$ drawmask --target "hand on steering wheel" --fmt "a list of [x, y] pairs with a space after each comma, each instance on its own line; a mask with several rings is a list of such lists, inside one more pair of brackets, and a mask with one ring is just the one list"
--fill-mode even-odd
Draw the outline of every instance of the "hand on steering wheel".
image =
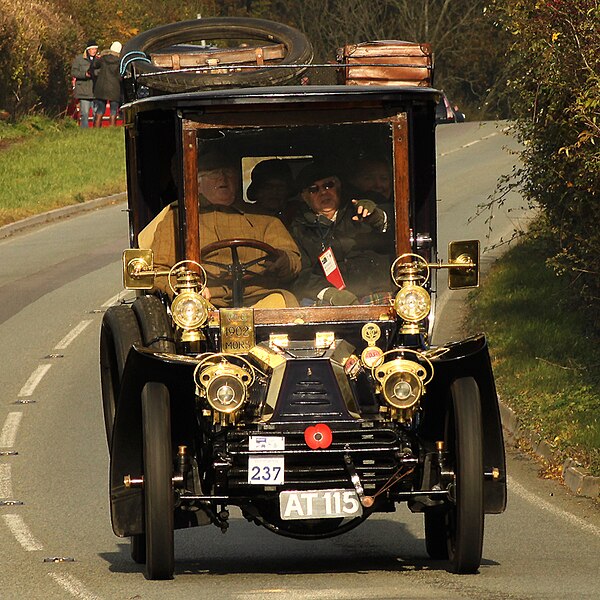
[[[203, 264], [214, 266], [218, 267], [231, 277], [232, 283], [233, 307], [241, 307], [243, 302], [244, 279], [258, 275], [249, 270], [252, 266], [261, 265], [268, 261], [276, 261], [281, 256], [281, 252], [269, 244], [258, 240], [248, 239], [225, 239], [208, 244], [201, 249], [201, 257]], [[264, 252], [264, 256], [245, 262], [240, 262], [238, 251], [240, 247], [252, 248]], [[232, 260], [230, 264], [210, 260], [210, 256], [222, 249], [230, 249]]]

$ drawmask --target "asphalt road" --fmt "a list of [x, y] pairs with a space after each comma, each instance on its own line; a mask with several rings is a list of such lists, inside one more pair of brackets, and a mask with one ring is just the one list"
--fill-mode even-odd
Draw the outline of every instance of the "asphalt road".
[[[128, 542], [112, 535], [107, 502], [107, 455], [101, 412], [98, 367], [98, 338], [102, 311], [121, 290], [119, 253], [127, 244], [127, 226], [122, 204], [31, 230], [0, 242], [0, 502], [0, 599], [161, 599], [165, 598], [334, 599], [442, 598], [455, 599], [590, 599], [599, 597], [600, 513], [589, 500], [576, 498], [555, 482], [538, 478], [536, 465], [514, 451], [508, 451], [509, 503], [506, 513], [487, 517], [483, 564], [477, 576], [459, 576], [448, 573], [444, 565], [427, 560], [421, 517], [401, 507], [396, 513], [376, 516], [345, 536], [318, 542], [303, 542], [281, 538], [236, 518], [225, 536], [212, 526], [176, 533], [176, 580], [168, 582], [146, 582], [142, 569], [128, 558]], [[468, 223], [476, 205], [486, 199], [499, 175], [510, 171], [515, 158], [503, 148], [512, 145], [496, 124], [467, 123], [439, 127], [439, 196], [441, 255], [447, 239], [479, 238], [486, 247], [487, 226], [483, 217]], [[445, 291], [441, 280], [435, 340], [457, 336], [463, 295]], [[505, 236], [528, 215], [520, 210], [518, 197], [496, 214], [492, 239]], [[493, 262], [497, 252], [484, 254], [484, 266]]]

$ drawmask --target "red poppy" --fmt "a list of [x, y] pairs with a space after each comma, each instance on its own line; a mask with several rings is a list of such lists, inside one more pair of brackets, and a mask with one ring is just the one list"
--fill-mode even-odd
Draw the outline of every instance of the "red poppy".
[[322, 423], [309, 427], [304, 431], [304, 436], [306, 443], [311, 449], [328, 448], [332, 442], [332, 431], [328, 425]]

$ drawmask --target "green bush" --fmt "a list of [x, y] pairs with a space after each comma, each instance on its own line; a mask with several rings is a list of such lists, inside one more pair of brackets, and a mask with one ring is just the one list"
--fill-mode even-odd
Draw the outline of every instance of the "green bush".
[[521, 155], [523, 166], [517, 175], [517, 182], [528, 199], [540, 205], [547, 217], [550, 228], [558, 244], [558, 249], [548, 261], [559, 273], [567, 273], [592, 311], [596, 324], [600, 324], [600, 232], [597, 221], [600, 210], [600, 9], [599, 0], [550, 0], [534, 3], [529, 0], [497, 0], [495, 4], [497, 18], [514, 37], [508, 59], [511, 75], [508, 84], [512, 92], [512, 108], [516, 116], [515, 129], [525, 148]]
[[12, 119], [16, 119], [38, 108], [42, 99], [44, 109], [51, 114], [56, 114], [65, 109], [68, 97], [68, 73], [70, 58], [79, 31], [69, 16], [56, 11], [55, 7], [44, 0], [0, 0], [0, 109], [6, 110]]

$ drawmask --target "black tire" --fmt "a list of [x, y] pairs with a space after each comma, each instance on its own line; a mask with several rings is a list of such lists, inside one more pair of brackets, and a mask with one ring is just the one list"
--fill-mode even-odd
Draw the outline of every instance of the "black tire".
[[141, 334], [136, 317], [129, 306], [119, 305], [109, 307], [103, 317], [102, 321], [100, 339], [100, 361], [102, 397], [105, 427], [108, 447], [111, 449], [113, 427], [125, 363], [130, 349], [132, 345], [141, 343]]
[[477, 384], [472, 377], [464, 377], [456, 380], [451, 386], [452, 408], [448, 413], [446, 428], [446, 448], [452, 458], [455, 475], [455, 504], [446, 514], [448, 541], [448, 554], [453, 572], [462, 574], [475, 573], [481, 564], [484, 526], [483, 459], [483, 446], [480, 396]]
[[[137, 318], [136, 322], [140, 331], [141, 343], [145, 346], [160, 351], [174, 353], [175, 349], [172, 327], [164, 305], [156, 296], [146, 295], [136, 299], [132, 306], [132, 313]], [[133, 560], [140, 565], [146, 563], [146, 546], [147, 542], [145, 533], [130, 537], [130, 553]]]
[[[253, 39], [285, 44], [286, 55], [282, 62], [287, 65], [306, 65], [312, 60], [313, 52], [310, 42], [302, 32], [287, 25], [262, 19], [227, 17], [216, 17], [169, 24], [146, 31], [128, 41], [125, 45], [121, 54], [124, 61], [138, 53], [149, 53], [175, 44], [200, 40], [223, 39]], [[140, 60], [133, 63], [135, 73], [145, 75], [140, 81], [142, 85], [164, 92], [172, 93], [224, 87], [255, 86], [266, 86], [285, 82], [298, 77], [305, 70], [302, 66], [286, 68], [267, 68], [217, 75], [187, 71], [171, 73], [164, 69]]]
[[145, 534], [138, 534], [136, 535], [130, 536], [130, 553], [132, 560], [138, 564], [146, 564], [146, 538]]
[[143, 457], [144, 463], [144, 513], [146, 548], [146, 578], [153, 580], [172, 579], [174, 570], [174, 494], [172, 482], [173, 470], [173, 459], [171, 439], [170, 410], [170, 400], [167, 388], [162, 384], [149, 382], [142, 392]]
[[445, 511], [439, 511], [429, 510], [424, 513], [425, 538], [427, 554], [434, 560], [447, 560], [449, 556], [448, 553], [448, 546], [446, 516]]
[[175, 343], [170, 319], [167, 314], [166, 309], [162, 302], [156, 296], [150, 295], [146, 295], [140, 297], [135, 300], [132, 306], [133, 311], [137, 317], [141, 333], [142, 341], [144, 346], [163, 352], [175, 353]]

